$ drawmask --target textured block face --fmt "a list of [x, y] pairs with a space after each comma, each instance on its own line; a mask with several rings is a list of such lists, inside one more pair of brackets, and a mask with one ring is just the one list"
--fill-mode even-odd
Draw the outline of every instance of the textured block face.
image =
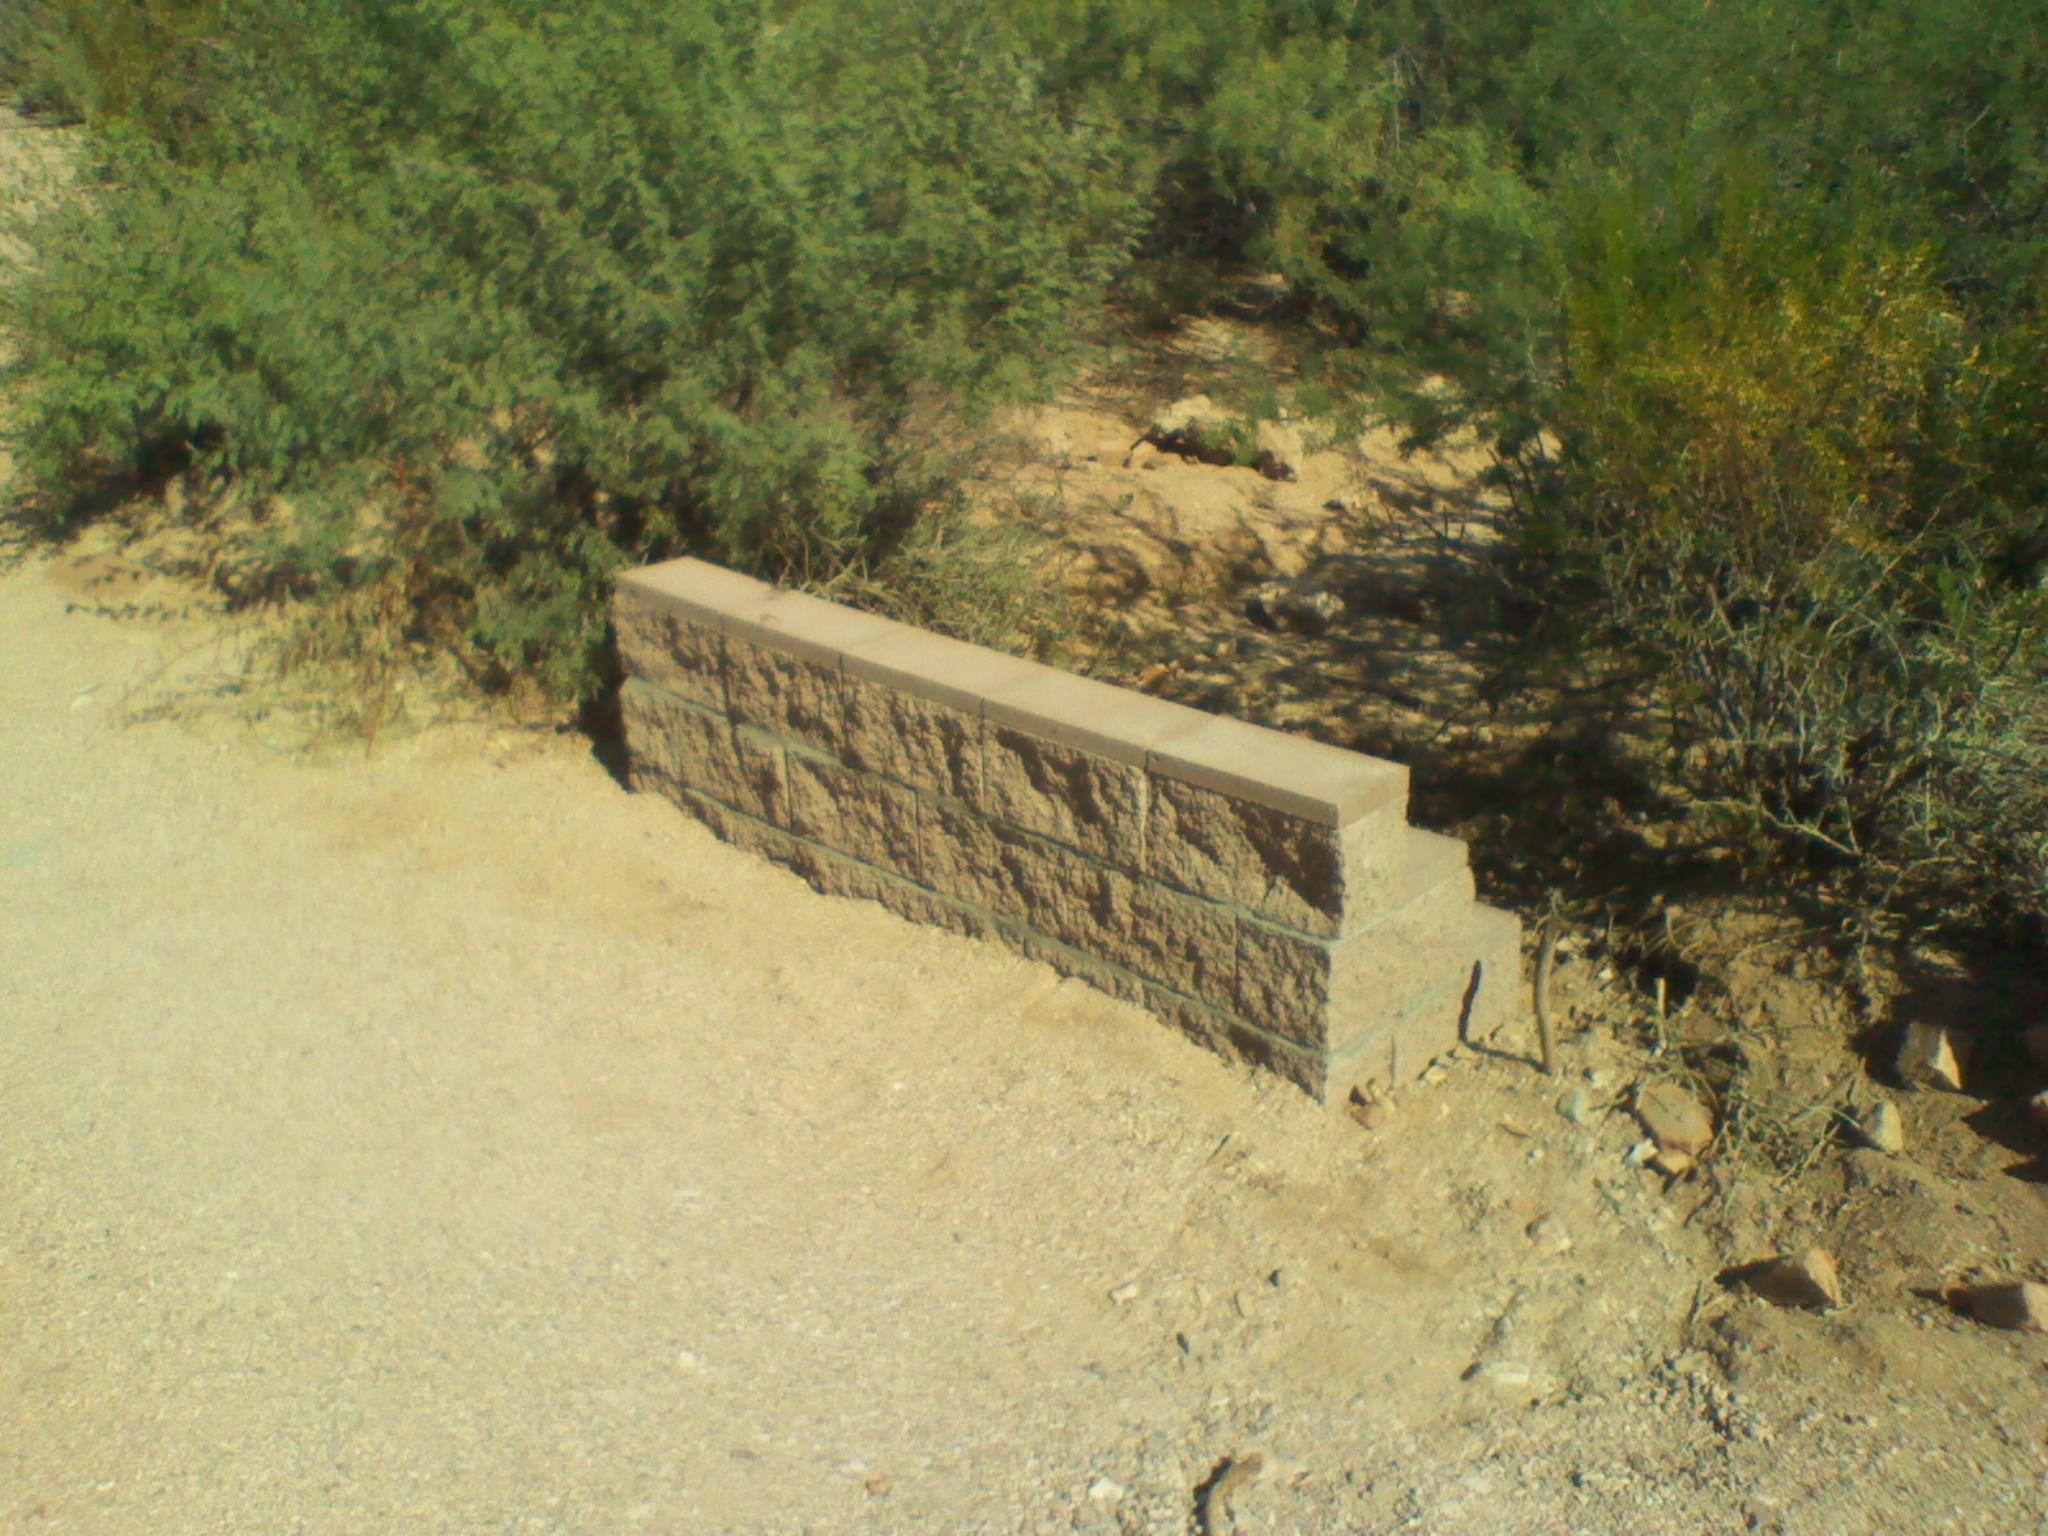
[[714, 628], [648, 602], [623, 588], [614, 609], [614, 624], [621, 656], [628, 674], [702, 707], [723, 713], [726, 706], [722, 676], [722, 638]]
[[1001, 918], [994, 920], [991, 935], [1027, 959], [1047, 965], [1061, 975], [1082, 981], [1111, 996], [1126, 1001], [1143, 1003], [1145, 985], [1139, 978], [1100, 958], [1049, 938], [1023, 923]]
[[836, 764], [793, 752], [786, 759], [786, 824], [793, 831], [878, 868], [915, 879], [918, 873], [917, 799], [908, 789]]
[[1082, 943], [1134, 973], [1194, 997], [1229, 1006], [1235, 1003], [1236, 921], [1229, 912], [1147, 882], [1105, 870], [1096, 910], [1102, 920], [1097, 928], [1069, 941]]
[[1134, 767], [1102, 758], [1085, 751], [990, 722], [984, 741], [982, 795], [972, 802], [988, 814], [1081, 851], [1103, 861], [1136, 869], [1147, 791], [1145, 773]]
[[1236, 923], [1229, 913], [1083, 859], [1029, 834], [983, 820], [962, 806], [927, 804], [920, 844], [924, 882], [1007, 918], [1025, 922], [1055, 942], [1099, 956], [1139, 976], [1224, 1004], [1233, 1001]]
[[741, 810], [779, 826], [787, 826], [785, 767], [785, 752], [780, 740], [748, 727], [740, 726], [732, 729], [733, 748], [738, 767], [738, 777], [731, 794], [724, 797]]
[[1277, 1034], [1310, 1045], [1335, 1047], [1368, 1030], [1415, 992], [1439, 986], [1469, 969], [1475, 940], [1471, 934], [1472, 884], [1461, 847], [1450, 840], [1410, 833], [1410, 858], [1419, 858], [1420, 867], [1404, 872], [1398, 888], [1405, 902], [1361, 931], [1341, 940], [1320, 938], [1246, 922], [1238, 927], [1236, 1012]]
[[1393, 892], [1393, 854], [1405, 829], [1405, 807], [1393, 803], [1345, 827], [1330, 827], [1201, 788], [1154, 776], [1145, 844], [1146, 873], [1158, 880], [1209, 899], [1234, 903], [1269, 921], [1312, 934], [1336, 935], [1360, 924], [1376, 907], [1383, 908]]
[[945, 704], [922, 699], [854, 675], [842, 679], [843, 731], [841, 753], [853, 766], [915, 788], [934, 792], [974, 804], [980, 793], [982, 751], [980, 718]]
[[1224, 1057], [1276, 1073], [1319, 1099], [1325, 1096], [1327, 1072], [1323, 1054], [1273, 1038], [1216, 1008], [1161, 987], [1146, 987], [1142, 1001], [1147, 1010], [1168, 1023], [1201, 1046]]
[[621, 706], [632, 774], [636, 787], [671, 785], [704, 791], [722, 800], [733, 801], [742, 777], [739, 755], [730, 725], [722, 715], [712, 714], [635, 679], [622, 690]]
[[924, 883], [943, 893], [986, 908], [999, 915], [1029, 919], [1033, 925], [1055, 937], [1088, 928], [1097, 888], [1092, 867], [1017, 831], [990, 823], [965, 806], [941, 801], [920, 802], [920, 848], [930, 854], [921, 861]]
[[731, 638], [724, 645], [726, 691], [730, 714], [735, 721], [792, 738], [809, 747], [836, 754], [839, 745], [840, 677], [837, 662], [800, 658]]

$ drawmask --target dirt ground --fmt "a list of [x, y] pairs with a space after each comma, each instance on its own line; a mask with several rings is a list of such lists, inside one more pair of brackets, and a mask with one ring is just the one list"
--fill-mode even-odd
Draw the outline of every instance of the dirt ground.
[[[1441, 1536], [2048, 1532], [2048, 1339], [1983, 1329], [1948, 1310], [1940, 1289], [1979, 1274], [2048, 1276], [2041, 1152], [1991, 1079], [1969, 1094], [1898, 1094], [1908, 1149], [1891, 1158], [1830, 1134], [1833, 1109], [1883, 1084], [1838, 1079], [1849, 1036], [1809, 955], [1768, 936], [1717, 975], [1714, 1005], [1751, 1021], [1744, 1091], [1783, 1112], [1724, 1125], [1724, 1149], [1679, 1179], [1638, 1164], [1632, 1092], [1712, 1067], [1704, 1002], [1657, 1017], [1629, 960], [1582, 932], [1558, 965], [1559, 1077], [1506, 1053], [1464, 1053], [1389, 1104], [1376, 1131], [1208, 1057], [1144, 1015], [1006, 954], [817, 894], [615, 783], [583, 738], [458, 718], [416, 699], [368, 754], [248, 668], [254, 631], [109, 526], [67, 549], [0, 556], [0, 1532], [173, 1536], [204, 1532], [1410, 1532]], [[1456, 716], [1461, 624], [1427, 574], [1467, 539], [1460, 467], [1303, 458], [1297, 481], [1131, 453], [1127, 419], [1098, 397], [1041, 416], [1036, 491], [1061, 491], [1069, 579], [1123, 615], [1132, 681], [1294, 724], [1321, 690], [1364, 746]], [[1845, 1306], [1784, 1310], [1717, 1282], [1725, 1268], [1819, 1241], [1841, 1260]], [[1332, 581], [1348, 617], [1328, 636], [1268, 635], [1241, 620], [1243, 589], [1270, 574]], [[1392, 511], [1386, 558], [1347, 565], [1370, 518]], [[1497, 725], [1475, 714], [1454, 727], [1478, 751]]]
[[[1730, 1253], [1712, 1181], [1675, 1184], [1625, 1159], [1640, 1133], [1618, 1102], [1643, 1067], [1606, 1019], [1620, 980], [1567, 958], [1563, 1078], [1502, 1056], [1455, 1061], [1397, 1101], [1377, 1133], [1207, 1057], [1143, 1015], [1003, 953], [819, 895], [615, 783], [580, 739], [455, 722], [309, 753], [286, 712], [251, 709], [234, 624], [138, 567], [109, 533], [0, 577], [0, 1094], [0, 1529], [30, 1532], [845, 1531], [1359, 1532], [2025, 1531], [2048, 1527], [2048, 1342], [1970, 1325], [1858, 1248], [1843, 1252], [1850, 1305], [1827, 1315], [1782, 1311], [1714, 1284]], [[1832, 1198], [1759, 1217], [1758, 1243], [1975, 1203], [1990, 1251], [2039, 1231], [2037, 1188], [1859, 1152], [1834, 1164]], [[1567, 1089], [1585, 1088], [1581, 1126], [1557, 1111]]]

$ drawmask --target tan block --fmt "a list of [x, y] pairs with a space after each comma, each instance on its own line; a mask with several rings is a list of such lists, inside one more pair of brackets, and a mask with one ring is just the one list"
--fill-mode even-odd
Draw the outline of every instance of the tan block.
[[785, 824], [794, 832], [876, 867], [916, 879], [918, 869], [918, 836], [916, 796], [900, 785], [801, 753], [789, 752], [785, 764], [787, 795]]
[[781, 739], [751, 727], [733, 725], [730, 730], [739, 776], [732, 793], [725, 797], [740, 810], [779, 826], [788, 826], [785, 754]]
[[1230, 1014], [1166, 988], [1147, 985], [1142, 1001], [1145, 1008], [1202, 1046], [1230, 1060], [1273, 1072], [1319, 1099], [1326, 1093], [1327, 1065], [1324, 1054], [1275, 1037]]
[[1403, 875], [1403, 904], [1357, 933], [1334, 941], [1248, 921], [1239, 924], [1235, 1012], [1280, 1036], [1319, 1048], [1345, 1042], [1366, 1028], [1381, 1011], [1422, 989], [1441, 984], [1471, 964], [1470, 940], [1473, 924], [1472, 881], [1461, 846], [1453, 840], [1418, 836], [1410, 851], [1420, 855]]
[[980, 792], [972, 801], [978, 809], [1018, 827], [1035, 832], [1104, 861], [1134, 871], [1141, 867], [1143, 826], [1147, 787], [1143, 769], [991, 721], [985, 731]]
[[964, 902], [952, 900], [860, 861], [824, 850], [814, 851], [805, 874], [815, 887], [826, 894], [875, 902], [904, 920], [980, 939], [992, 934], [993, 916]]
[[1012, 918], [994, 918], [990, 934], [1026, 958], [1047, 965], [1061, 975], [1082, 981], [1113, 998], [1123, 1001], [1143, 1002], [1144, 983], [1139, 977], [1100, 957], [1055, 940]]
[[802, 844], [782, 830], [748, 815], [713, 797], [694, 790], [679, 787], [665, 790], [669, 797], [704, 823], [721, 840], [744, 851], [802, 871], [804, 856]]
[[[1520, 925], [1512, 915], [1474, 903], [1462, 928], [1462, 939], [1443, 947], [1447, 962], [1434, 968], [1425, 984], [1406, 997], [1362, 1011], [1347, 1026], [1351, 1031], [1331, 1053], [1331, 1091], [1343, 1094], [1354, 1086], [1399, 1087], [1456, 1046], [1504, 1035], [1504, 1048], [1523, 1051], [1533, 1060], [1537, 1050], [1522, 979]], [[1517, 1041], [1514, 1029], [1527, 1026], [1527, 1042]]]
[[628, 674], [690, 702], [721, 713], [725, 710], [721, 635], [714, 625], [698, 621], [673, 608], [660, 606], [622, 584], [614, 600], [613, 621], [621, 658]]
[[1089, 950], [1098, 947], [1085, 941], [1103, 925], [1108, 897], [1100, 877], [1108, 872], [1075, 854], [1015, 829], [997, 824], [954, 802], [921, 799], [919, 841], [922, 882], [936, 891], [1017, 920], [1059, 941], [1070, 942], [1079, 937]]
[[1145, 874], [1173, 887], [1214, 900], [1234, 903], [1262, 918], [1306, 933], [1333, 936], [1355, 929], [1392, 904], [1405, 832], [1405, 802], [1392, 800], [1347, 825], [1331, 826], [1155, 774], [1151, 779], [1145, 842]]
[[1061, 935], [1071, 942], [1107, 957], [1133, 973], [1196, 998], [1227, 1006], [1236, 998], [1237, 921], [1227, 909], [1104, 869], [1092, 911], [1095, 927]]
[[1189, 993], [1227, 1003], [1234, 997], [1236, 944], [1234, 916], [1220, 908], [1132, 878], [1049, 841], [981, 817], [965, 807], [936, 801], [921, 804], [920, 867], [925, 884], [1020, 922], [1051, 939]]
[[849, 674], [842, 679], [840, 755], [850, 764], [916, 789], [931, 791], [971, 803], [980, 795], [983, 723], [977, 716], [948, 704], [921, 698], [872, 680]]
[[724, 715], [709, 712], [639, 680], [629, 678], [621, 692], [621, 712], [631, 778], [636, 788], [643, 787], [643, 778], [663, 779], [681, 787], [703, 791], [730, 802], [742, 796], [743, 771], [731, 728]]
[[728, 636], [724, 647], [728, 710], [735, 721], [790, 738], [803, 745], [838, 756], [841, 731], [840, 675], [837, 661], [796, 656]]
[[1153, 774], [1328, 826], [1341, 827], [1407, 798], [1409, 772], [1403, 765], [1226, 717], [1203, 716], [1192, 726], [1175, 730], [1154, 741], [1145, 761]]

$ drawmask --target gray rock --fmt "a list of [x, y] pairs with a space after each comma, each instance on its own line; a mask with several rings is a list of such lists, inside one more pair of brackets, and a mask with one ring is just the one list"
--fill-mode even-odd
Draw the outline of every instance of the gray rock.
[[1858, 1133], [1869, 1146], [1881, 1152], [1895, 1156], [1903, 1152], [1905, 1145], [1903, 1118], [1897, 1107], [1887, 1100], [1880, 1100], [1867, 1108], [1858, 1118], [1857, 1127]]
[[1958, 1032], [1939, 1026], [1915, 1022], [1908, 1024], [1903, 1034], [1896, 1062], [1897, 1076], [1908, 1087], [1932, 1087], [1954, 1092], [1962, 1089], [1967, 1048]]
[[1985, 1325], [2003, 1329], [2039, 1333], [2048, 1331], [2048, 1285], [2032, 1282], [2018, 1282], [1978, 1284], [1954, 1288], [1947, 1294], [1951, 1305]]
[[1262, 584], [1247, 598], [1244, 609], [1246, 617], [1263, 628], [1280, 632], [1316, 636], [1326, 634], [1344, 614], [1343, 601], [1328, 590], [1298, 581], [1274, 581]]

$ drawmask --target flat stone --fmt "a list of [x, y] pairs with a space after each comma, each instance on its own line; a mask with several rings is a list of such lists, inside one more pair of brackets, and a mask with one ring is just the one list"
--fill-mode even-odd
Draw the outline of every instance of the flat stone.
[[1781, 1307], [1830, 1308], [1842, 1305], [1842, 1292], [1835, 1260], [1825, 1249], [1814, 1247], [1799, 1253], [1761, 1261], [1724, 1274], [1724, 1278]]
[[763, 602], [777, 590], [771, 585], [711, 563], [688, 558], [681, 558], [630, 571], [619, 577], [615, 590], [623, 599], [642, 607], [655, 607], [690, 617], [715, 629], [721, 628], [726, 615], [735, 609]]
[[1887, 1100], [1880, 1100], [1866, 1108], [1856, 1121], [1858, 1134], [1871, 1147], [1888, 1155], [1898, 1155], [1905, 1149], [1905, 1135], [1903, 1118], [1898, 1108]]
[[1966, 1050], [1964, 1042], [1956, 1032], [1943, 1027], [1919, 1022], [1907, 1024], [1902, 1036], [1896, 1064], [1899, 1081], [1910, 1087], [1929, 1087], [1950, 1091], [1960, 1091], [1963, 1085]]
[[1643, 1127], [1661, 1148], [1674, 1149], [1696, 1158], [1712, 1143], [1715, 1129], [1712, 1115], [1689, 1091], [1676, 1083], [1660, 1082], [1641, 1089], [1636, 1096], [1635, 1112]]
[[1409, 778], [1406, 766], [1225, 717], [1206, 716], [1159, 741], [1145, 763], [1155, 776], [1210, 791], [1325, 827], [1343, 827], [1394, 804], [1404, 820]]
[[1976, 1284], [1953, 1288], [1947, 1295], [1952, 1306], [1983, 1324], [2002, 1329], [2039, 1333], [2048, 1331], [2048, 1285], [2024, 1281], [2016, 1282]]

